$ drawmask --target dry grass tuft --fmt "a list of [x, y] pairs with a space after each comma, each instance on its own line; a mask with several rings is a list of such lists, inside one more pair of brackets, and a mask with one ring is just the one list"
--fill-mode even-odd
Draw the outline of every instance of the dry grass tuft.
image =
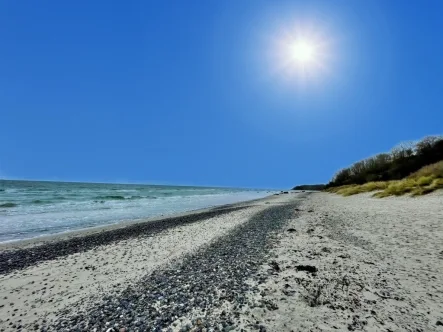
[[332, 193], [336, 193], [345, 196], [349, 196], [357, 194], [375, 191], [379, 190], [383, 190], [387, 188], [391, 182], [388, 182], [379, 181], [375, 182], [369, 182], [362, 185], [349, 185], [331, 188], [330, 187], [327, 191]]
[[376, 181], [378, 182], [369, 182], [362, 185], [349, 185], [337, 187], [330, 188], [326, 191], [333, 193], [336, 193], [344, 196], [348, 196], [357, 194], [361, 193], [370, 192], [378, 190], [383, 190], [387, 188], [390, 182]]
[[420, 186], [426, 186], [431, 185], [434, 179], [434, 177], [432, 176], [424, 176], [417, 178], [417, 184]]
[[442, 161], [426, 166], [422, 167], [421, 169], [416, 172], [412, 173], [408, 178], [417, 178], [426, 177], [443, 178], [443, 161]]

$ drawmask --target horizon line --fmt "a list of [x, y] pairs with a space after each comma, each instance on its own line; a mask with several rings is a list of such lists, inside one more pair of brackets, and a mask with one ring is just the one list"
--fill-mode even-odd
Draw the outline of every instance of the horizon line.
[[287, 190], [286, 188], [282, 189], [283, 188], [268, 188], [246, 187], [220, 186], [208, 185], [200, 185], [178, 184], [167, 184], [139, 182], [105, 182], [97, 181], [99, 182], [91, 181], [67, 180], [51, 180], [31, 179], [9, 178], [0, 178], [0, 181], [13, 181], [36, 182], [49, 182], [72, 183], [95, 184], [105, 184], [126, 185], [130, 185], [163, 186], [190, 187], [215, 188], [238, 189], [261, 190]]

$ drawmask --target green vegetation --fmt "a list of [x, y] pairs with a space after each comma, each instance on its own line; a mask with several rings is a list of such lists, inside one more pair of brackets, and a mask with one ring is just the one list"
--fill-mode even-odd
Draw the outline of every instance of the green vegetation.
[[389, 154], [385, 153], [357, 162], [350, 167], [342, 170], [337, 173], [332, 180], [326, 187], [326, 191], [346, 196], [362, 193], [377, 191], [373, 196], [378, 197], [397, 196], [407, 194], [414, 196], [423, 195], [434, 191], [438, 189], [443, 189], [443, 137], [428, 137], [416, 143], [403, 144], [393, 149]]
[[322, 190], [324, 189], [326, 185], [324, 184], [315, 184], [311, 185], [300, 185], [296, 186], [291, 190]]
[[443, 137], [431, 136], [424, 139], [416, 143], [404, 143], [396, 147], [389, 153], [383, 153], [367, 159], [354, 163], [351, 167], [340, 170], [326, 187], [334, 187], [355, 184], [362, 184], [377, 181], [383, 181], [400, 180], [419, 170], [423, 167], [443, 160]]
[[361, 193], [370, 192], [378, 190], [383, 190], [387, 188], [389, 186], [390, 182], [384, 182], [380, 181], [378, 182], [371, 182], [361, 185], [348, 185], [328, 188], [326, 191], [333, 193], [336, 193], [344, 196], [348, 196], [357, 194]]
[[408, 178], [390, 183], [388, 187], [382, 191], [375, 193], [373, 197], [377, 197], [381, 198], [389, 196], [398, 196], [406, 194], [410, 194], [413, 196], [418, 196], [430, 193], [438, 189], [443, 189], [443, 178], [439, 178], [432, 176], [427, 177]]
[[379, 191], [372, 196], [381, 198], [389, 196], [398, 196], [406, 194], [410, 194], [413, 196], [417, 196], [427, 194], [438, 189], [443, 189], [443, 174], [437, 172], [430, 175], [421, 176], [416, 174], [424, 172], [428, 172], [425, 168], [433, 167], [433, 169], [438, 169], [443, 167], [443, 161], [429, 166], [426, 166], [418, 172], [406, 178], [401, 180], [370, 182], [360, 185], [348, 185], [336, 187], [329, 187], [326, 191], [339, 194], [344, 196], [348, 196], [363, 193], [377, 191]]
[[443, 159], [442, 161], [429, 165], [423, 167], [419, 170], [411, 174], [409, 177], [413, 178], [430, 177], [443, 178]]

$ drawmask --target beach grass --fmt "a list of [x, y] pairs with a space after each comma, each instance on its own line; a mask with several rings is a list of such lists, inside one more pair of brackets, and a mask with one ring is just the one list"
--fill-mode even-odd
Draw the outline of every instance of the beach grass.
[[440, 162], [426, 166], [402, 180], [369, 182], [364, 184], [359, 185], [355, 184], [329, 188], [325, 191], [332, 193], [335, 193], [344, 196], [349, 196], [362, 193], [372, 192], [376, 191], [372, 197], [382, 198], [390, 196], [401, 196], [409, 193], [412, 196], [419, 196], [428, 194], [439, 189], [443, 189], [443, 161]]
[[409, 177], [410, 178], [430, 177], [439, 178], [443, 178], [443, 161], [442, 161], [426, 166], [422, 167], [421, 169], [416, 172], [412, 173]]
[[375, 191], [378, 190], [383, 190], [387, 188], [389, 186], [390, 182], [376, 181], [378, 182], [370, 182], [360, 185], [350, 185], [330, 188], [326, 191], [336, 193], [345, 196], [349, 196], [362, 193]]

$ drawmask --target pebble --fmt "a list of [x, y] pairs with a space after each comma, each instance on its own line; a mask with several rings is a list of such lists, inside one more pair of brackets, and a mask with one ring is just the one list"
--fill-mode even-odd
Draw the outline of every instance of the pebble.
[[[96, 327], [97, 332], [117, 331], [121, 332], [130, 331], [160, 330], [168, 328], [178, 317], [183, 317], [195, 310], [206, 312], [205, 318], [193, 320], [199, 332], [204, 326], [207, 330], [230, 331], [235, 329], [235, 318], [228, 315], [211, 315], [220, 304], [226, 301], [239, 305], [245, 302], [244, 294], [250, 289], [247, 280], [258, 275], [258, 268], [267, 261], [268, 244], [273, 233], [284, 229], [286, 222], [294, 216], [298, 201], [291, 204], [271, 206], [253, 216], [246, 222], [210, 244], [185, 257], [181, 261], [155, 271], [144, 277], [136, 284], [125, 288], [116, 295], [108, 295], [96, 302], [86, 303], [87, 311], [80, 311], [75, 305], [59, 313], [59, 319], [46, 326], [52, 331], [92, 331], [91, 327]], [[199, 217], [193, 216], [188, 220], [182, 220], [183, 223], [209, 218], [213, 213], [204, 213]], [[181, 331], [188, 331], [195, 327], [188, 323]], [[120, 329], [111, 327], [118, 321]], [[267, 329], [261, 325], [259, 329], [263, 332]], [[274, 309], [274, 304], [268, 303], [269, 308]], [[169, 228], [174, 222], [170, 221]], [[84, 306], [85, 302], [78, 304]], [[143, 230], [146, 226], [140, 226]]]
[[[55, 242], [51, 242], [30, 248], [7, 251], [0, 252], [0, 275], [8, 273], [34, 265], [41, 262], [67, 256], [75, 253], [87, 251], [104, 245], [123, 240], [134, 238], [141, 235], [146, 236], [152, 236], [168, 229], [199, 221], [246, 208], [248, 206], [232, 206], [223, 208], [216, 208], [211, 210], [178, 217], [172, 217], [150, 222], [134, 224], [128, 227], [113, 229], [98, 233], [94, 233], [79, 237], [75, 237], [68, 239]], [[95, 267], [89, 267], [88, 268], [95, 269]], [[8, 299], [5, 295], [4, 299]]]

